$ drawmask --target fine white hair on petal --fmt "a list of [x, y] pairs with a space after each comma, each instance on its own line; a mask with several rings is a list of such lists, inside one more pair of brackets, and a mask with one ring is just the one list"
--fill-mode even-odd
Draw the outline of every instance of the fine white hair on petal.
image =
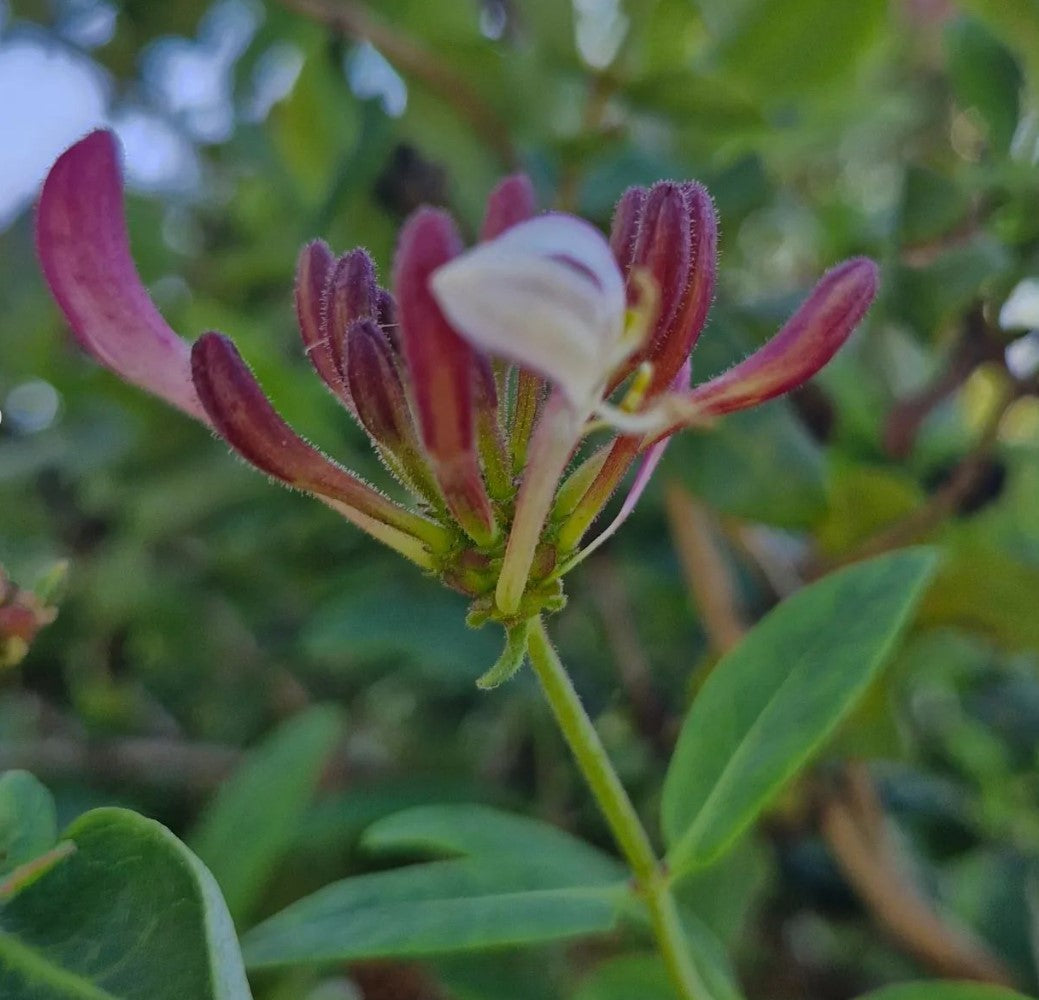
[[619, 352], [624, 330], [625, 296], [623, 279], [604, 238], [590, 225], [572, 217], [558, 214], [543, 216], [515, 226], [500, 237], [480, 245], [439, 268], [431, 278], [432, 291], [447, 318], [467, 340], [480, 349], [537, 371], [557, 384], [575, 409], [589, 406], [613, 367], [621, 360]]

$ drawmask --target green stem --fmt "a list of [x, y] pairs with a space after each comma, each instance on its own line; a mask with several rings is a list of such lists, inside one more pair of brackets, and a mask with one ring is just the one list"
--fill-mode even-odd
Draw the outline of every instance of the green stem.
[[631, 868], [639, 891], [646, 903], [654, 935], [674, 988], [681, 1000], [705, 1000], [709, 995], [689, 953], [670, 885], [635, 809], [609, 760], [598, 734], [548, 636], [541, 618], [532, 622], [528, 635], [528, 652], [532, 665], [558, 724], [596, 801]]

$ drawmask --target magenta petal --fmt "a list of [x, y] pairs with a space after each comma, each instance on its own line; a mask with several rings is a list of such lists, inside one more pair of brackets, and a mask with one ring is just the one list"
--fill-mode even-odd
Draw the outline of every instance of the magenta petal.
[[493, 190], [489, 196], [480, 234], [482, 240], [493, 239], [513, 226], [534, 216], [536, 212], [536, 198], [533, 186], [527, 174], [518, 173], [504, 178]]
[[150, 298], [139, 277], [130, 254], [123, 204], [123, 191], [115, 139], [109, 131], [95, 131], [71, 147], [54, 164], [44, 184], [36, 215], [36, 243], [42, 270], [54, 296], [81, 345], [98, 360], [126, 380], [146, 389], [199, 420], [208, 421], [191, 382], [190, 345], [169, 327]]
[[[611, 522], [582, 553], [582, 558], [597, 548], [610, 538], [624, 523], [632, 513], [645, 490], [662, 458], [671, 437], [667, 436], [655, 441], [643, 454], [630, 489], [619, 511]], [[683, 365], [673, 379], [668, 389], [673, 392], [681, 392], [688, 389], [691, 373], [691, 359], [687, 357]]]
[[378, 325], [372, 319], [356, 319], [346, 333], [348, 366], [345, 375], [359, 419], [374, 441], [394, 451], [403, 444], [418, 449], [417, 437], [413, 425], [406, 395], [390, 346]]
[[413, 530], [413, 517], [370, 486], [344, 469], [299, 437], [274, 409], [230, 339], [218, 333], [206, 333], [195, 342], [190, 356], [195, 387], [215, 429], [242, 457], [261, 470], [289, 485], [340, 503], [373, 519], [405, 531]]
[[658, 314], [649, 351], [659, 342], [661, 334], [668, 330], [682, 302], [689, 278], [690, 262], [690, 212], [682, 186], [671, 182], [660, 182], [651, 188], [642, 210], [630, 266], [647, 269], [655, 282], [659, 292]]
[[314, 241], [304, 247], [298, 259], [295, 292], [295, 299], [298, 323], [305, 350], [315, 370], [329, 388], [340, 398], [345, 400], [343, 384], [336, 366], [324, 325], [324, 303], [325, 293], [335, 262], [335, 257], [324, 241]]
[[635, 250], [636, 239], [642, 214], [648, 195], [647, 189], [643, 187], [631, 187], [624, 192], [615, 208], [609, 241], [612, 250], [619, 266], [625, 274], [630, 268]]
[[479, 467], [474, 434], [473, 386], [476, 357], [468, 343], [459, 336], [445, 318], [430, 289], [431, 274], [461, 252], [462, 245], [452, 220], [444, 212], [426, 208], [413, 213], [402, 231], [394, 268], [394, 283], [397, 296], [401, 343], [409, 374], [423, 443], [431, 459], [443, 496], [456, 519], [473, 538], [482, 543], [492, 540], [496, 531], [494, 516]]
[[760, 404], [802, 384], [818, 372], [844, 343], [864, 316], [876, 293], [878, 278], [878, 267], [868, 258], [854, 258], [831, 269], [818, 283], [808, 298], [778, 334], [746, 360], [690, 392], [686, 397], [702, 416], [720, 415]]

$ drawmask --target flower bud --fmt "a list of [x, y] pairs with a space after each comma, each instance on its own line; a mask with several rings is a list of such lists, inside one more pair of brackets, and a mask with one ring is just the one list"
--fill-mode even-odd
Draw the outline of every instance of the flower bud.
[[437, 210], [421, 209], [410, 218], [402, 232], [394, 269], [403, 354], [407, 364], [423, 443], [430, 458], [442, 495], [458, 523], [480, 544], [490, 543], [498, 531], [483, 481], [475, 443], [473, 409], [474, 352], [470, 345], [458, 335], [445, 318], [430, 288], [430, 280], [436, 270], [461, 253], [462, 243], [449, 216]]
[[536, 211], [536, 198], [532, 183], [527, 175], [520, 173], [505, 178], [494, 188], [489, 196], [484, 218], [480, 233], [481, 240], [493, 239], [514, 226], [534, 216]]

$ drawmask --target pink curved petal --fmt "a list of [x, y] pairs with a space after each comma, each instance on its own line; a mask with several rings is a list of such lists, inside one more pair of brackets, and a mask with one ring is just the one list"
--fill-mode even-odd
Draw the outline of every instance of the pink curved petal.
[[[611, 522], [586, 548], [582, 553], [582, 559], [603, 544], [619, 529], [632, 513], [650, 481], [665, 452], [671, 436], [666, 436], [657, 440], [644, 452], [631, 487], [619, 511]], [[691, 375], [691, 360], [688, 356], [684, 363], [672, 381], [668, 391], [681, 392], [688, 389]]]
[[770, 341], [744, 361], [687, 394], [687, 399], [697, 416], [716, 416], [757, 405], [799, 386], [817, 373], [846, 341], [865, 314], [876, 293], [878, 281], [878, 269], [874, 262], [866, 258], [853, 258], [831, 269], [818, 283], [808, 298], [787, 323]]
[[518, 173], [504, 178], [489, 195], [485, 214], [480, 233], [480, 240], [493, 239], [512, 227], [534, 216], [536, 209], [536, 197], [532, 183], [526, 174]]
[[36, 244], [42, 270], [54, 296], [81, 345], [99, 361], [126, 380], [154, 393], [198, 420], [209, 421], [192, 385], [190, 367], [190, 345], [169, 327], [150, 298], [139, 277], [130, 254], [123, 205], [123, 192], [115, 139], [109, 131], [95, 131], [71, 147], [54, 164], [44, 184], [36, 215]]

